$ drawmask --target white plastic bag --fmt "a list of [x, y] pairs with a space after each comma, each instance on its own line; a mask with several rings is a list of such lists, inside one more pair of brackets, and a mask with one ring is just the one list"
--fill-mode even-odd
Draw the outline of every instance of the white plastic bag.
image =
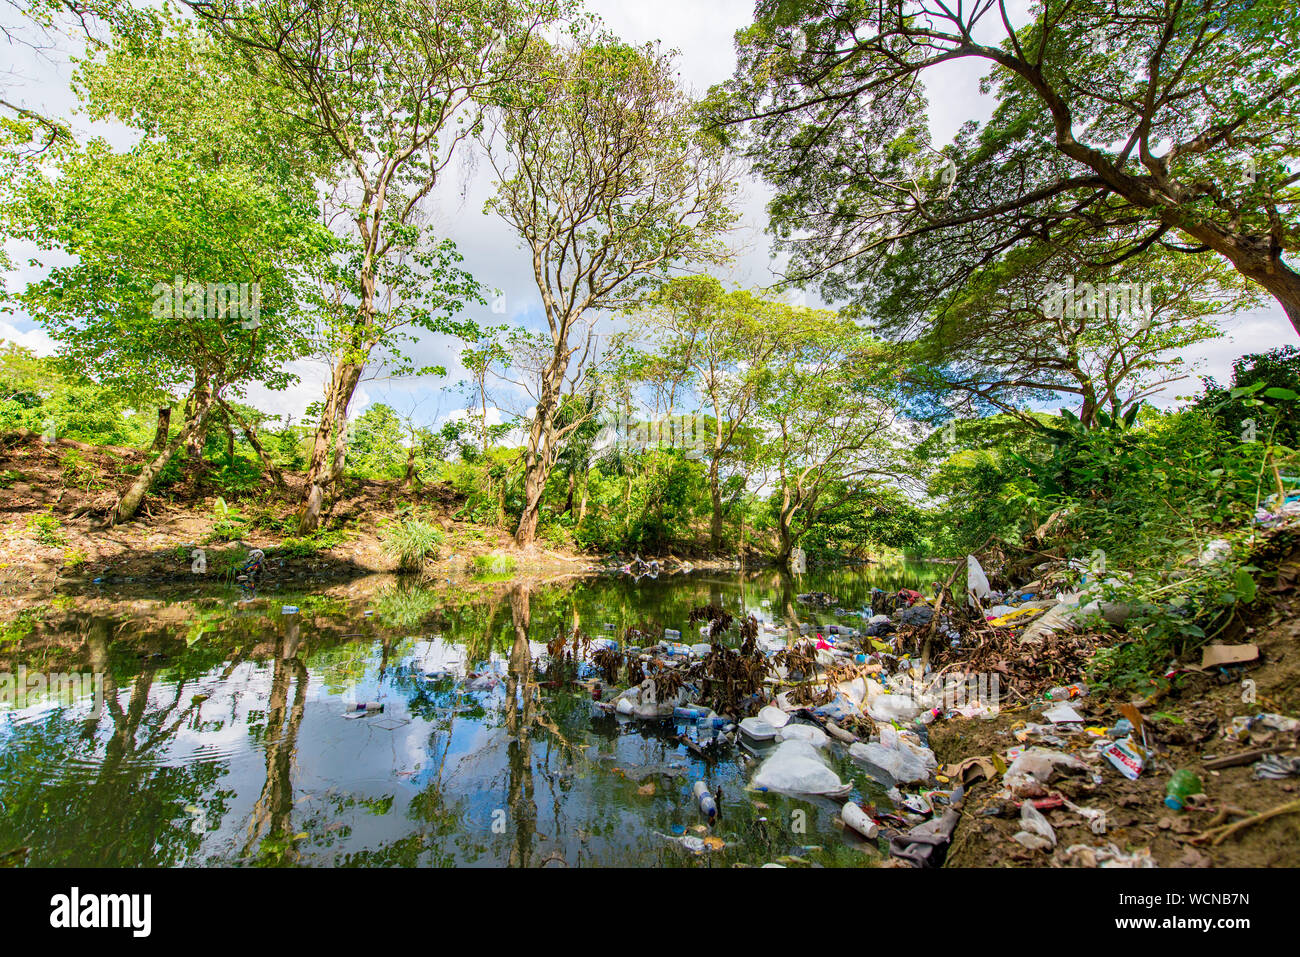
[[967, 579], [967, 591], [970, 598], [970, 602], [973, 606], [977, 600], [982, 604], [991, 594], [991, 589], [989, 581], [979, 562], [974, 555], [967, 555], [968, 572]]
[[895, 721], [910, 721], [915, 718], [921, 709], [911, 696], [882, 693], [869, 697], [867, 701], [867, 712], [870, 717], [878, 721], [886, 722]]
[[907, 739], [890, 727], [884, 727], [881, 731], [881, 742], [854, 743], [849, 749], [850, 758], [887, 773], [894, 783], [926, 783], [937, 766], [937, 760], [930, 749]]
[[833, 795], [848, 793], [852, 785], [843, 783], [810, 743], [802, 740], [786, 740], [779, 744], [758, 769], [752, 782], [752, 787], [792, 794], [810, 794]]
[[800, 740], [805, 741], [820, 749], [828, 748], [829, 744], [829, 737], [819, 728], [806, 724], [787, 724], [776, 731], [776, 740], [780, 742], [791, 740]]
[[1014, 841], [1030, 849], [1047, 851], [1056, 846], [1057, 838], [1054, 830], [1050, 823], [1033, 805], [1031, 801], [1025, 800], [1021, 806], [1021, 830], [1012, 836]]

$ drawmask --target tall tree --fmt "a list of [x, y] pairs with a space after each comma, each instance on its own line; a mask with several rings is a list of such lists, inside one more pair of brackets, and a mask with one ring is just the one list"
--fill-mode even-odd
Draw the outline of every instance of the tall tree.
[[[573, 366], [592, 355], [592, 314], [628, 303], [640, 292], [664, 278], [672, 267], [725, 261], [729, 252], [720, 239], [737, 218], [730, 205], [735, 188], [732, 166], [717, 145], [697, 133], [693, 104], [677, 86], [671, 56], [650, 46], [635, 48], [602, 34], [584, 37], [571, 47], [533, 44], [526, 64], [530, 82], [514, 87], [499, 102], [486, 148], [499, 185], [487, 206], [517, 230], [530, 256], [550, 339], [549, 355], [539, 370], [524, 459], [524, 503], [515, 539], [520, 546], [530, 546], [535, 538], [544, 490], [564, 437], [555, 422]], [[585, 329], [581, 343], [571, 337]], [[578, 428], [577, 417], [567, 427]]]
[[318, 527], [327, 489], [338, 479], [343, 460], [346, 410], [375, 348], [391, 342], [394, 329], [410, 323], [430, 331], [455, 331], [449, 320], [466, 292], [464, 284], [434, 270], [431, 278], [441, 286], [433, 300], [403, 314], [397, 327], [385, 303], [416, 291], [410, 286], [391, 289], [400, 260], [416, 259], [437, 249], [418, 227], [421, 204], [466, 139], [479, 129], [484, 102], [517, 78], [523, 58], [537, 41], [535, 35], [568, 8], [567, 0], [185, 0], [186, 4], [263, 79], [277, 89], [301, 132], [328, 152], [333, 168], [327, 205], [347, 242], [347, 280], [337, 273], [327, 285], [336, 308], [326, 313], [330, 372], [308, 466], [306, 496], [299, 517], [300, 534]]
[[755, 419], [763, 435], [758, 460], [771, 487], [778, 534], [777, 564], [787, 567], [800, 532], [856, 493], [863, 483], [898, 476], [898, 454], [904, 439], [894, 398], [898, 374], [879, 343], [853, 322], [830, 312], [788, 306], [778, 328], [783, 344], [766, 368], [760, 390], [762, 402]]
[[[824, 278], [830, 291], [868, 296], [884, 256], [917, 242], [948, 263], [943, 283], [913, 285], [914, 302], [960, 286], [971, 270], [1030, 240], [1081, 233], [1124, 238], [1126, 247], [1098, 267], [1156, 246], [1192, 255], [1217, 255], [1274, 297], [1300, 332], [1300, 276], [1293, 257], [1300, 246], [1300, 71], [1300, 23], [1285, 0], [1040, 0], [1026, 20], [1004, 0], [951, 4], [936, 0], [759, 0], [754, 25], [738, 34], [739, 63], [735, 81], [717, 96], [726, 120], [752, 122], [752, 156], [775, 188], [771, 226], [791, 256], [793, 277]], [[982, 86], [996, 95], [997, 105], [988, 123], [970, 122], [943, 155], [931, 148], [923, 121], [922, 83], [934, 68], [961, 60], [984, 61], [991, 69]]]
[[767, 302], [747, 291], [726, 291], [718, 280], [704, 276], [690, 276], [672, 280], [649, 298], [644, 316], [666, 363], [684, 370], [688, 382], [712, 414], [703, 454], [707, 459], [711, 507], [710, 542], [715, 551], [722, 546], [724, 470], [739, 461], [738, 451], [746, 446], [748, 423], [762, 401], [760, 393], [771, 357], [785, 346], [782, 323], [772, 317], [789, 309], [784, 304]]
[[950, 410], [976, 413], [993, 409], [1013, 415], [1032, 426], [1041, 427], [1040, 421], [1020, 410], [1028, 400], [1064, 400], [1074, 403], [1083, 424], [1093, 426], [1099, 410], [1115, 416], [1189, 374], [1186, 349], [1222, 335], [1217, 318], [1259, 298], [1239, 275], [1218, 260], [1151, 251], [1128, 260], [1123, 271], [1099, 270], [1039, 244], [1015, 250], [973, 278], [947, 306], [915, 345], [914, 353], [921, 361], [910, 367], [919, 383], [946, 402]]

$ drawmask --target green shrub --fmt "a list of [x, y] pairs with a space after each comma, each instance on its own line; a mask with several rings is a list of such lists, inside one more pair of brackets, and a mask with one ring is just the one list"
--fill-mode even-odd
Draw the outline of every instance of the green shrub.
[[422, 569], [427, 560], [437, 558], [444, 539], [442, 531], [434, 525], [415, 519], [404, 519], [388, 524], [380, 537], [384, 553], [397, 560], [399, 569], [406, 571], [416, 571]]
[[74, 449], [66, 453], [61, 460], [61, 466], [62, 478], [64, 486], [70, 488], [78, 488], [87, 493], [95, 489], [103, 488], [103, 484], [100, 480], [99, 470], [94, 464], [86, 459], [80, 451]]
[[516, 558], [511, 555], [488, 554], [475, 556], [472, 561], [472, 566], [476, 574], [511, 574], [516, 570], [517, 564]]

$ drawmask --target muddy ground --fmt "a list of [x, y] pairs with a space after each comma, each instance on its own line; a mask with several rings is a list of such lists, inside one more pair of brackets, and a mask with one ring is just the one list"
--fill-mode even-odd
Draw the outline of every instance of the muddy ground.
[[[325, 519], [330, 533], [308, 543], [296, 538], [292, 519], [303, 496], [303, 475], [285, 472], [286, 488], [280, 491], [270, 483], [241, 495], [225, 495], [206, 477], [192, 474], [146, 497], [144, 511], [132, 522], [110, 527], [107, 515], [147, 453], [132, 449], [90, 446], [66, 440], [48, 443], [29, 435], [0, 437], [0, 593], [12, 599], [32, 598], [62, 585], [156, 583], [192, 580], [193, 549], [203, 548], [208, 575], [226, 575], [250, 548], [262, 548], [268, 555], [267, 578], [302, 585], [394, 571], [397, 565], [381, 548], [381, 527], [403, 508], [417, 506], [423, 519], [437, 523], [447, 535], [438, 559], [427, 564], [424, 577], [441, 582], [461, 576], [479, 555], [509, 555], [521, 575], [541, 579], [618, 564], [625, 558], [590, 555], [542, 544], [526, 551], [518, 551], [508, 530], [456, 519], [460, 502], [449, 487], [439, 484], [403, 489], [399, 482], [348, 479]], [[238, 527], [222, 526], [218, 498], [237, 511]], [[694, 567], [724, 566], [729, 560], [691, 557]], [[671, 568], [676, 556], [666, 555], [660, 558]]]
[[[1104, 809], [1109, 823], [1105, 835], [1093, 834], [1084, 818], [1064, 807], [1042, 811], [1057, 833], [1058, 845], [1051, 851], [1029, 850], [1011, 839], [1021, 828], [1018, 800], [1001, 798], [1001, 779], [972, 785], [945, 866], [1068, 867], [1066, 850], [1077, 843], [1095, 847], [1112, 843], [1125, 853], [1146, 849], [1159, 867], [1300, 866], [1300, 813], [1288, 813], [1246, 827], [1216, 843], [1198, 837], [1211, 826], [1243, 819], [1220, 814], [1226, 806], [1261, 813], [1300, 798], [1300, 777], [1278, 780], [1255, 778], [1251, 764], [1208, 771], [1205, 761], [1272, 746], [1289, 758], [1299, 754], [1297, 734], [1256, 729], [1237, 742], [1223, 736], [1233, 717], [1272, 712], [1293, 717], [1300, 715], [1300, 547], [1279, 562], [1244, 620], [1219, 639], [1226, 643], [1254, 643], [1260, 648], [1259, 662], [1214, 673], [1183, 672], [1173, 677], [1169, 690], [1144, 697], [1091, 696], [1072, 703], [1090, 726], [1110, 728], [1122, 717], [1118, 706], [1133, 702], [1148, 725], [1148, 741], [1155, 751], [1137, 781], [1129, 781], [1104, 759], [1093, 766], [1103, 780], [1094, 785], [1090, 774], [1058, 775], [1048, 787], [1079, 806]], [[1044, 723], [1041, 706], [1023, 704], [1003, 711], [995, 719], [951, 720], [931, 724], [930, 742], [941, 764], [954, 764], [972, 756], [1001, 754], [1015, 745], [1053, 747], [1031, 736], [1019, 742], [1015, 735], [1027, 723]], [[1202, 778], [1206, 797], [1204, 806], [1175, 812], [1163, 803], [1170, 775], [1179, 768], [1190, 768]], [[1064, 750], [1082, 755], [1092, 742], [1086, 735], [1071, 735]], [[1198, 654], [1181, 666], [1200, 663]]]

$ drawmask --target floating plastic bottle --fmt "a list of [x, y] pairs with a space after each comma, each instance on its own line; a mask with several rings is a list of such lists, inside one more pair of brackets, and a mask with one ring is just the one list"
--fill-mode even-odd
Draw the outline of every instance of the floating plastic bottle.
[[377, 702], [359, 702], [351, 709], [355, 712], [375, 713], [379, 712], [383, 712], [385, 707], [383, 703]]
[[693, 787], [693, 794], [699, 805], [701, 810], [706, 816], [711, 821], [717, 817], [718, 811], [717, 805], [713, 796], [709, 791], [707, 785], [702, 780], [696, 782]]

